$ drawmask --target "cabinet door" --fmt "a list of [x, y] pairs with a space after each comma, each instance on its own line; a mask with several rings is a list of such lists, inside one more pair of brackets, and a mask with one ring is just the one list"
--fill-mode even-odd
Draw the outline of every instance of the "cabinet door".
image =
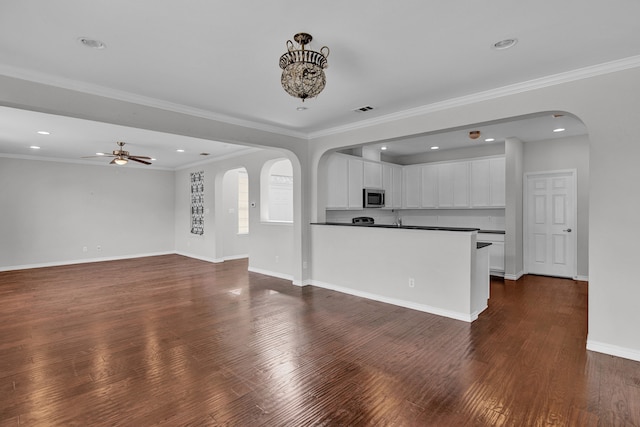
[[363, 205], [362, 192], [363, 188], [363, 161], [356, 159], [348, 159], [348, 209], [362, 209]]
[[443, 163], [438, 165], [438, 207], [442, 208], [445, 207], [457, 208], [469, 206], [469, 162], [453, 162], [451, 163]]
[[505, 158], [500, 158], [490, 159], [490, 182], [491, 194], [490, 205], [494, 207], [505, 207]]
[[421, 197], [422, 193], [421, 186], [422, 178], [420, 166], [406, 166], [403, 170], [403, 202], [402, 204], [404, 208], [421, 208]]
[[391, 167], [393, 179], [392, 184], [392, 197], [386, 199], [391, 201], [392, 205], [391, 204], [392, 208], [402, 208], [402, 192], [403, 186], [402, 171], [402, 167], [398, 166], [393, 166]]
[[348, 205], [348, 159], [342, 156], [332, 155], [327, 160], [327, 209], [347, 209]]
[[378, 163], [368, 162], [363, 162], [364, 170], [364, 188], [374, 188], [378, 189], [383, 188], [383, 181], [382, 164]]
[[470, 161], [470, 166], [471, 170], [470, 175], [470, 191], [471, 207], [486, 207], [490, 206], [491, 200], [491, 180], [490, 182], [491, 173], [490, 169], [491, 163], [491, 159], [483, 159], [479, 160]]
[[465, 161], [461, 162], [452, 163], [453, 175], [453, 207], [469, 207], [469, 162]]
[[504, 273], [505, 269], [504, 252], [504, 242], [493, 242], [489, 248], [490, 266], [490, 270], [496, 272]]
[[424, 165], [420, 168], [421, 172], [421, 206], [427, 208], [433, 208], [438, 206], [438, 201], [439, 187], [438, 189], [439, 178], [438, 173], [440, 165]]

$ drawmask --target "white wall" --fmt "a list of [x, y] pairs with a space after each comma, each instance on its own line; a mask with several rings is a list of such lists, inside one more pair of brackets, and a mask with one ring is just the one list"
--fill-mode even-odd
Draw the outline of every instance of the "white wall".
[[571, 169], [577, 170], [577, 246], [577, 272], [579, 277], [583, 279], [588, 278], [589, 209], [589, 144], [588, 135], [531, 142], [525, 142], [524, 147], [524, 173]]
[[[243, 167], [247, 170], [249, 181], [249, 193], [250, 203], [255, 202], [255, 207], [250, 207], [249, 235], [237, 238], [247, 240], [250, 270], [257, 271], [280, 277], [293, 279], [294, 275], [293, 266], [295, 257], [294, 224], [273, 224], [260, 221], [260, 178], [263, 165], [270, 160], [286, 157], [283, 153], [275, 150], [261, 150], [256, 152], [175, 171], [175, 212], [176, 224], [175, 231], [176, 251], [189, 256], [216, 262], [223, 261], [227, 254], [240, 251], [240, 243], [228, 239], [228, 234], [232, 233], [227, 216], [230, 202], [224, 203], [224, 176], [227, 171]], [[205, 231], [202, 236], [190, 234], [190, 214], [190, 173], [201, 170], [205, 172]]]
[[173, 236], [174, 218], [173, 204], [174, 196], [173, 172], [129, 167], [83, 165], [71, 163], [5, 158], [0, 158], [0, 219], [0, 268], [5, 270], [29, 266], [62, 264], [92, 260], [128, 257], [172, 252], [174, 244]]

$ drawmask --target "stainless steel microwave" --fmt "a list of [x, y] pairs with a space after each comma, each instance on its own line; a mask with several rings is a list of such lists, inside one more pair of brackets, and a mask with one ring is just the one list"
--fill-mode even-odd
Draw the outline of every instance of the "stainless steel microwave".
[[363, 208], [380, 208], [385, 206], [385, 189], [381, 189], [363, 188]]

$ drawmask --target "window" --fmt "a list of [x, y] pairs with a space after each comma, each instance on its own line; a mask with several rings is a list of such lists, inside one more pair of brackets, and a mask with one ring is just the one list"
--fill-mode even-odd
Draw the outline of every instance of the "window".
[[238, 171], [238, 204], [237, 208], [238, 222], [238, 234], [249, 234], [249, 185], [248, 176], [246, 170], [243, 169]]
[[265, 163], [261, 176], [261, 218], [264, 221], [277, 222], [293, 222], [293, 168], [289, 159], [277, 159]]

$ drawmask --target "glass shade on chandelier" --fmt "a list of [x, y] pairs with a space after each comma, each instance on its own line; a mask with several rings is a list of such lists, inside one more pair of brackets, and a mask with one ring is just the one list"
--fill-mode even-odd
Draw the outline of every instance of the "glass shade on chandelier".
[[305, 49], [305, 45], [311, 42], [312, 36], [306, 33], [299, 33], [294, 36], [294, 40], [300, 45], [300, 49], [296, 49], [292, 41], [288, 40], [286, 44], [288, 51], [280, 57], [279, 64], [282, 70], [281, 83], [285, 91], [292, 96], [304, 100], [308, 98], [317, 96], [324, 88], [326, 84], [326, 77], [324, 71], [328, 66], [327, 58], [329, 54], [329, 48], [325, 46], [321, 47], [320, 52]]

